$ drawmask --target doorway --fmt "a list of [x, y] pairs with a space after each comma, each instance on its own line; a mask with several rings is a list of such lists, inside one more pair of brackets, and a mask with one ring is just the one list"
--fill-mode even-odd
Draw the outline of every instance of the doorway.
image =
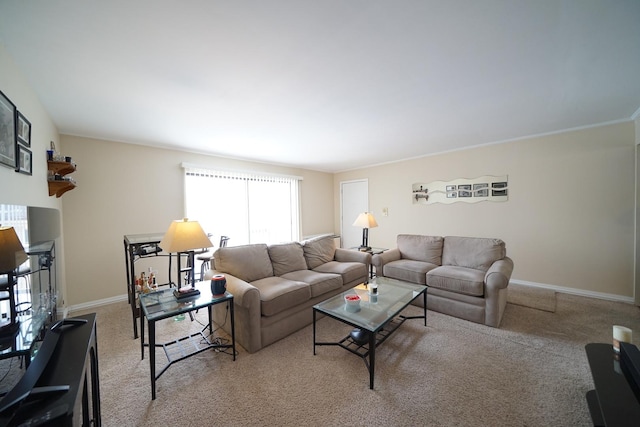
[[340, 183], [341, 218], [341, 227], [342, 247], [345, 248], [357, 247], [361, 245], [362, 241], [362, 229], [352, 225], [360, 213], [369, 211], [368, 204], [368, 179], [347, 181]]

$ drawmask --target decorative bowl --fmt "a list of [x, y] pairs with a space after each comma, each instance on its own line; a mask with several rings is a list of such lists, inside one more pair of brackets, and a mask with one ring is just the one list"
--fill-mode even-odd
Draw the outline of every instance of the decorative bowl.
[[348, 294], [344, 296], [346, 309], [349, 311], [355, 312], [360, 310], [360, 303], [361, 299], [359, 295], [355, 294]]

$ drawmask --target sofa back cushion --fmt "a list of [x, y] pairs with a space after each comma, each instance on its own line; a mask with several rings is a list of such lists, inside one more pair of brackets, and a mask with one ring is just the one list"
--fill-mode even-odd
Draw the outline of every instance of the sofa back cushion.
[[335, 244], [333, 235], [328, 234], [306, 240], [302, 242], [303, 250], [307, 265], [309, 269], [314, 269], [321, 265], [333, 260], [335, 255]]
[[442, 265], [450, 265], [471, 268], [479, 270], [487, 271], [492, 264], [496, 261], [502, 259], [506, 256], [506, 250], [505, 243], [499, 239], [448, 236], [444, 238]]
[[302, 245], [297, 242], [292, 242], [288, 243], [270, 245], [268, 248], [269, 256], [271, 260], [273, 268], [273, 274], [276, 276], [281, 276], [292, 271], [307, 270], [307, 266]]
[[402, 259], [407, 259], [426, 262], [437, 265], [442, 265], [443, 238], [439, 236], [411, 235], [406, 234], [401, 234], [397, 236], [397, 248], [399, 249]]
[[273, 270], [266, 243], [246, 245], [220, 248], [214, 252], [213, 260], [216, 270], [233, 275], [245, 281], [250, 282], [267, 277], [273, 276]]

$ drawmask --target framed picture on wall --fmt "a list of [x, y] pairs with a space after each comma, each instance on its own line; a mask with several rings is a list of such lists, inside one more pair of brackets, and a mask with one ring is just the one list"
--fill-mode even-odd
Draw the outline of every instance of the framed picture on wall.
[[0, 91], [0, 164], [13, 168], [17, 168], [16, 155], [16, 136], [15, 132], [16, 126], [16, 109], [14, 104]]
[[17, 138], [18, 142], [26, 147], [31, 147], [31, 124], [21, 112], [17, 110]]
[[488, 185], [487, 183], [482, 183], [478, 184], [473, 184], [474, 193], [474, 197], [487, 197], [489, 196]]
[[492, 183], [492, 196], [506, 196], [508, 195], [507, 182], [496, 182]]
[[458, 194], [460, 198], [466, 197], [470, 197], [472, 196], [471, 189], [471, 184], [461, 184], [463, 185], [458, 185]]
[[449, 198], [457, 198], [456, 185], [447, 185], [446, 188], [446, 197]]
[[18, 166], [16, 167], [16, 171], [28, 175], [32, 175], [32, 152], [28, 149], [22, 145], [18, 145]]

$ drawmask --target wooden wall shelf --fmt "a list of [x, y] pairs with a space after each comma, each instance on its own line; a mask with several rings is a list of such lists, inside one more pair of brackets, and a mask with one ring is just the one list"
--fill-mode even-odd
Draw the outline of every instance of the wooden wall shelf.
[[[59, 198], [66, 192], [77, 187], [74, 182], [66, 180], [48, 180], [49, 196], [53, 196], [54, 195]], [[54, 175], [64, 176], [75, 171], [76, 169], [76, 165], [70, 162], [52, 161], [47, 161], [48, 170], [53, 172]]]
[[76, 187], [76, 184], [68, 181], [48, 181], [49, 193], [49, 197], [54, 195], [59, 198], [66, 192]]

